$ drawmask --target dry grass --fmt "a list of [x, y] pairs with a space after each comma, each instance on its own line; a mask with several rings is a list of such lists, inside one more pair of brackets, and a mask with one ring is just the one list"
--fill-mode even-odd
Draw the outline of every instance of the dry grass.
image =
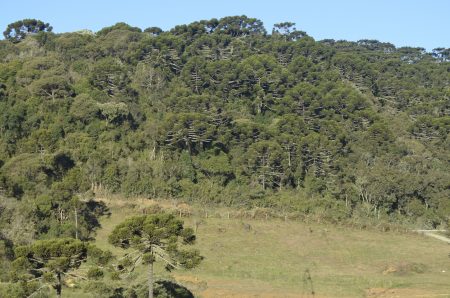
[[[270, 291], [280, 293], [278, 297], [284, 297], [293, 293], [306, 297], [314, 291], [315, 295], [331, 297], [364, 297], [370, 288], [410, 288], [425, 295], [440, 294], [450, 294], [450, 263], [447, 255], [449, 250], [447, 245], [418, 235], [364, 231], [321, 225], [307, 225], [296, 222], [268, 221], [244, 221], [252, 226], [252, 230], [246, 230], [242, 222], [216, 219], [210, 219], [198, 231], [198, 246], [206, 257], [204, 264], [192, 273], [201, 279], [214, 281], [214, 287], [219, 288], [217, 281], [224, 280], [223, 288], [239, 295], [239, 287], [248, 292], [249, 285], [256, 295]], [[397, 270], [390, 274], [382, 273], [390, 266], [397, 266]], [[236, 282], [233, 286], [229, 285], [230, 281]], [[265, 284], [262, 292], [260, 283]]]
[[[260, 220], [217, 218], [201, 218], [195, 217], [185, 218], [186, 225], [195, 227], [195, 222], [202, 222], [197, 231], [198, 240], [196, 245], [205, 257], [204, 263], [193, 271], [175, 271], [172, 276], [189, 288], [199, 297], [450, 297], [450, 271], [449, 246], [436, 240], [412, 233], [379, 232], [353, 229], [339, 226], [323, 225], [281, 220]], [[102, 229], [98, 230], [96, 244], [102, 248], [107, 248], [117, 253], [122, 253], [107, 243], [107, 236], [116, 224], [131, 215], [142, 214], [140, 208], [152, 206], [154, 202], [143, 200], [134, 205], [109, 202], [113, 214], [108, 218], [102, 218]], [[139, 276], [139, 270], [134, 277], [134, 283], [143, 281], [144, 276]], [[174, 206], [173, 202], [164, 202], [163, 206], [170, 209]], [[156, 275], [169, 276], [160, 267]]]

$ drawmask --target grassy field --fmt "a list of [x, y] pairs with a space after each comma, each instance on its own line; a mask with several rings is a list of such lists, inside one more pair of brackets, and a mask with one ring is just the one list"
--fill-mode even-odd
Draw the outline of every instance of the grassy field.
[[[450, 297], [450, 248], [448, 244], [423, 236], [410, 233], [383, 232], [363, 230], [338, 226], [314, 224], [274, 219], [260, 220], [217, 218], [200, 218], [193, 216], [185, 218], [186, 225], [194, 227], [196, 222], [200, 222], [197, 233], [197, 247], [205, 257], [204, 262], [193, 271], [173, 271], [171, 277], [190, 289], [197, 297]], [[102, 228], [97, 231], [96, 244], [102, 248], [109, 249], [118, 254], [123, 253], [107, 244], [107, 236], [115, 225], [128, 216], [141, 213], [137, 209], [125, 206], [111, 206], [111, 216], [101, 219]], [[146, 276], [137, 271], [129, 282], [134, 283], [143, 283]], [[166, 279], [170, 275], [158, 266], [155, 275]]]

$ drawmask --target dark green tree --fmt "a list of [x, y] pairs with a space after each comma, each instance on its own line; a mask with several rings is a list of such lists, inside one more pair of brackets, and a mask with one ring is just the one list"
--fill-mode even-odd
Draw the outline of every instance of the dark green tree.
[[103, 28], [99, 31], [98, 30], [97, 35], [102, 36], [107, 34], [115, 30], [126, 30], [134, 32], [142, 32], [142, 30], [140, 28], [131, 26], [128, 24], [123, 22], [119, 22], [115, 24], [115, 25]]
[[23, 19], [10, 24], [7, 27], [3, 34], [5, 38], [13, 42], [19, 42], [23, 40], [26, 36], [31, 34], [35, 34], [39, 32], [51, 32], [53, 28], [49, 23], [44, 23], [43, 21], [34, 19]]
[[127, 255], [129, 257], [127, 262], [133, 267], [139, 262], [147, 264], [148, 268], [148, 293], [150, 298], [153, 298], [153, 287], [154, 283], [153, 268], [153, 264], [158, 259], [166, 263], [166, 269], [170, 270], [174, 268], [185, 268], [190, 269], [196, 266], [201, 262], [202, 258], [197, 250], [186, 250], [181, 248], [180, 244], [190, 245], [194, 243], [195, 237], [191, 228], [185, 228], [182, 221], [177, 219], [172, 214], [161, 214], [163, 213], [144, 216], [138, 216], [127, 219], [122, 223], [115, 227], [109, 237], [109, 242], [115, 246], [126, 249], [131, 248], [134, 252]]
[[93, 252], [93, 262], [103, 265], [107, 263], [111, 257], [110, 253], [104, 252], [93, 246], [84, 242], [70, 238], [61, 239], [39, 240], [30, 245], [20, 246], [15, 249], [15, 259], [12, 265], [13, 269], [12, 273], [17, 280], [34, 280], [38, 279], [47, 285], [51, 285], [56, 291], [57, 297], [61, 297], [62, 291], [63, 281], [67, 276], [78, 277], [72, 271], [80, 267], [81, 264], [86, 261], [90, 252]]
[[152, 36], [156, 36], [160, 35], [163, 31], [161, 28], [157, 27], [149, 27], [145, 29], [144, 32], [150, 33]]

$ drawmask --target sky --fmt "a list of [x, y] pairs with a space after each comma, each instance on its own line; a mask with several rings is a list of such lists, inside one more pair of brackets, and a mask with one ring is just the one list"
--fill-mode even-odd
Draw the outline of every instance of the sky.
[[390, 42], [399, 47], [403, 46], [424, 47], [429, 51], [437, 47], [450, 47], [450, 0], [306, 0], [230, 0], [216, 1], [194, 0], [128, 0], [124, 1], [112, 0], [74, 0], [70, 1], [58, 0], [21, 0], [19, 1], [5, 1], [0, 12], [0, 28], [3, 32], [9, 23], [26, 18], [35, 18], [51, 24], [57, 33], [86, 29], [97, 31], [104, 27], [113, 25], [117, 22], [124, 22], [143, 29], [154, 26], [167, 30], [177, 25], [205, 19], [236, 15], [245, 15], [262, 20], [270, 33], [273, 24], [284, 21], [296, 22], [297, 29], [305, 31], [316, 40], [328, 39], [356, 41], [360, 39], [375, 39], [386, 42]]

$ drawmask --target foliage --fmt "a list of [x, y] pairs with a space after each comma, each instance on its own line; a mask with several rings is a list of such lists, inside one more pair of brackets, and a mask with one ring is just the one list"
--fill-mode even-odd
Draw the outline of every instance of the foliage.
[[[63, 279], [68, 276], [78, 276], [70, 273], [75, 269], [79, 268], [82, 263], [86, 261], [89, 249], [89, 245], [79, 240], [68, 238], [59, 239], [41, 240], [25, 246], [19, 246], [15, 248], [15, 259], [12, 265], [13, 270], [12, 273], [14, 281], [40, 280], [45, 284], [51, 284], [56, 291], [57, 296], [60, 297], [62, 291]], [[102, 273], [97, 269], [93, 268], [89, 270], [88, 275], [91, 278], [98, 278], [102, 277]]]
[[[177, 26], [166, 32], [154, 26], [144, 30], [121, 23], [104, 28], [95, 34], [80, 32], [57, 34], [41, 32], [19, 43], [0, 40], [0, 194], [18, 201], [8, 206], [7, 219], [18, 213], [24, 214], [11, 221], [15, 231], [22, 230], [27, 236], [16, 240], [61, 236], [88, 239], [98, 224], [96, 216], [107, 210], [89, 200], [95, 196], [114, 193], [119, 195], [171, 198], [205, 204], [224, 204], [251, 208], [265, 206], [283, 210], [294, 208], [307, 212], [329, 210], [336, 218], [358, 216], [362, 206], [369, 209], [368, 216], [376, 220], [385, 216], [430, 227], [445, 226], [449, 221], [449, 97], [448, 48], [438, 48], [429, 53], [420, 48], [397, 48], [392, 44], [375, 40], [345, 41], [328, 40], [316, 41], [290, 22], [276, 23], [269, 35], [260, 20], [244, 16], [232, 16], [219, 19], [204, 20]], [[23, 218], [31, 218], [31, 223], [23, 224]]]
[[191, 228], [184, 228], [182, 221], [177, 219], [171, 214], [156, 214], [132, 217], [115, 227], [109, 236], [108, 239], [111, 244], [125, 249], [130, 248], [134, 249], [137, 253], [131, 253], [127, 255], [118, 269], [122, 271], [127, 271], [129, 266], [133, 270], [138, 261], [149, 265], [148, 282], [148, 288], [149, 296], [153, 298], [153, 263], [157, 260], [163, 261], [166, 265], [166, 269], [171, 270], [177, 268], [182, 268], [191, 269], [197, 266], [201, 262], [202, 258], [197, 250], [186, 250], [181, 248], [179, 244], [189, 245], [194, 243], [195, 237]]
[[19, 42], [23, 40], [27, 35], [31, 34], [35, 34], [39, 32], [52, 32], [52, 27], [49, 23], [45, 23], [42, 21], [34, 19], [22, 19], [24, 20], [17, 21], [8, 25], [6, 29], [3, 33], [5, 38], [14, 42]]

